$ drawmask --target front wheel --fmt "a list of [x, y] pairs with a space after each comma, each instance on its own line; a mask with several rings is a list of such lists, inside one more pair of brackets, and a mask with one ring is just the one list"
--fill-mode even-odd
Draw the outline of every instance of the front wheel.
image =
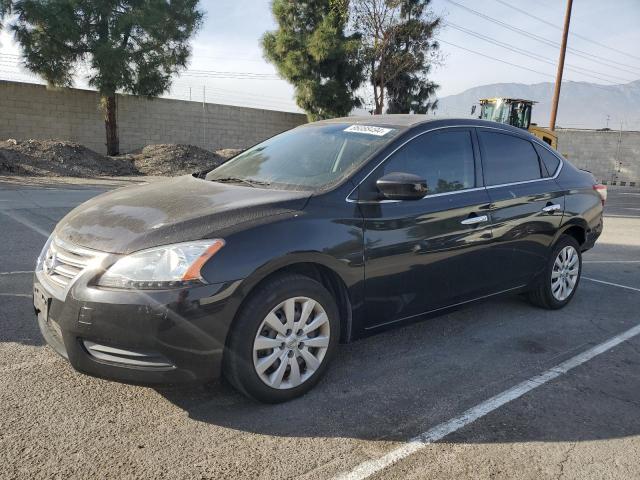
[[529, 294], [530, 301], [536, 305], [548, 309], [560, 309], [569, 303], [578, 287], [582, 270], [582, 259], [579, 244], [573, 237], [564, 234], [555, 244], [546, 268], [537, 286]]
[[336, 350], [340, 331], [337, 305], [325, 287], [311, 278], [299, 275], [283, 275], [272, 279], [252, 293], [243, 306], [233, 326], [225, 355], [225, 376], [238, 390], [259, 401], [270, 403], [286, 401], [306, 393], [320, 380]]

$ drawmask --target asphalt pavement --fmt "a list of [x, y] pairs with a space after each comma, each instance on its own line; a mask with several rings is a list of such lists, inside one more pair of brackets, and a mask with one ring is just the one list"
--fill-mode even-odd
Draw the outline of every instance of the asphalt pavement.
[[584, 255], [583, 279], [571, 304], [561, 311], [550, 312], [533, 307], [519, 296], [497, 299], [343, 346], [324, 380], [310, 394], [286, 404], [267, 406], [247, 400], [222, 381], [200, 386], [152, 388], [120, 384], [79, 374], [42, 342], [34, 317], [31, 296], [31, 277], [37, 255], [55, 223], [77, 204], [117, 185], [113, 183], [86, 186], [41, 182], [35, 185], [12, 181], [0, 183], [0, 343], [0, 478], [254, 478], [267, 479], [394, 478], [496, 479], [527, 478], [623, 479], [640, 478], [640, 334], [640, 270], [640, 189], [609, 189], [604, 233], [595, 248]]

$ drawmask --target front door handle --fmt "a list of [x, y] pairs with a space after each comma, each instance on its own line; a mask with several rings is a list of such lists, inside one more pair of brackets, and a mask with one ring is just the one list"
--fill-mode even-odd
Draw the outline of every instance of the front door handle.
[[485, 222], [489, 221], [488, 220], [488, 216], [486, 215], [482, 215], [480, 216], [473, 216], [461, 221], [461, 224], [466, 225], [473, 225]]
[[557, 204], [550, 204], [552, 205], [548, 205], [543, 208], [542, 211], [547, 213], [551, 213], [555, 211], [561, 210], [561, 205]]

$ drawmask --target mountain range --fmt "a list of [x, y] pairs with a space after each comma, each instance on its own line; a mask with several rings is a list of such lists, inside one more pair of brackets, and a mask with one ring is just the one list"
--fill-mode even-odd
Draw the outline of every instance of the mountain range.
[[[626, 84], [616, 85], [603, 85], [585, 82], [563, 81], [561, 92], [556, 126], [567, 128], [588, 128], [599, 129], [607, 127], [607, 117], [609, 117], [608, 128], [618, 130], [622, 126], [622, 130], [640, 130], [640, 79]], [[464, 117], [470, 117], [471, 108], [480, 98], [505, 97], [530, 99], [539, 102], [533, 106], [532, 121], [542, 126], [548, 126], [554, 86], [550, 81], [531, 85], [516, 83], [499, 83], [475, 87], [458, 94], [443, 97], [439, 99], [436, 115]]]

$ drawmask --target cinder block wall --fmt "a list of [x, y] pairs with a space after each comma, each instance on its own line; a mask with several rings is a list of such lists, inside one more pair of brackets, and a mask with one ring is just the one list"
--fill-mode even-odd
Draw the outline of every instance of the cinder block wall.
[[577, 166], [592, 172], [598, 180], [608, 184], [640, 186], [640, 131], [609, 131], [557, 129], [558, 139], [558, 150]]
[[[211, 150], [226, 148], [245, 148], [273, 135], [306, 122], [306, 116], [301, 114], [214, 104], [165, 99], [150, 99], [128, 95], [118, 95], [118, 121], [121, 152], [128, 152], [149, 144], [170, 143], [183, 143], [196, 145]], [[41, 85], [4, 81], [0, 81], [0, 139], [42, 139], [55, 138], [75, 141], [101, 153], [106, 153], [104, 123], [97, 93], [93, 91], [74, 89], [49, 89]]]

